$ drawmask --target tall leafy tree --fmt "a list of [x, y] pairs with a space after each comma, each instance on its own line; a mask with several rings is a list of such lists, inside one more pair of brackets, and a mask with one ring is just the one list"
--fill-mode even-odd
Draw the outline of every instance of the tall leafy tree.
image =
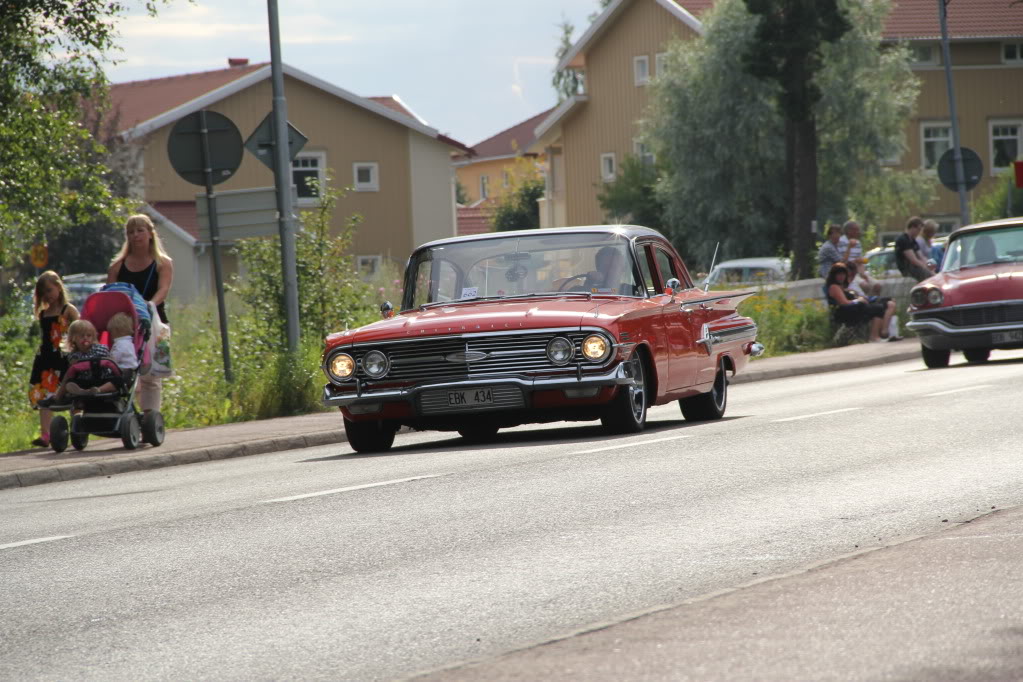
[[[584, 74], [580, 71], [575, 69], [555, 69], [552, 78], [552, 84], [557, 94], [559, 103], [574, 96], [582, 91]], [[574, 25], [564, 18], [558, 27], [561, 32], [559, 46], [556, 51], [555, 58], [556, 63], [560, 63], [561, 59], [567, 54], [573, 45], [572, 36], [574, 32]]]
[[788, 200], [790, 240], [793, 256], [793, 271], [798, 276], [810, 272], [811, 223], [817, 216], [817, 154], [818, 146], [816, 108], [822, 94], [815, 78], [823, 66], [823, 47], [840, 39], [851, 27], [838, 0], [744, 0], [748, 10], [760, 19], [754, 40], [747, 45], [746, 66], [749, 72], [759, 78], [778, 85], [782, 91], [779, 100], [784, 117], [786, 195]]
[[631, 223], [660, 230], [664, 228], [664, 212], [655, 190], [658, 174], [655, 164], [645, 162], [633, 155], [628, 155], [623, 160], [619, 173], [613, 181], [604, 184], [597, 197], [608, 223]]

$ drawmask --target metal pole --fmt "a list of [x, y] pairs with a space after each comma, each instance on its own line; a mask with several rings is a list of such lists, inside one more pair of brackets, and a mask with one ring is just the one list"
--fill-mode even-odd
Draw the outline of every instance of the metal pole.
[[214, 268], [215, 281], [222, 346], [222, 353], [225, 377], [228, 382], [233, 382], [233, 377], [230, 359], [227, 320], [224, 297], [222, 271], [219, 246], [219, 230], [216, 206], [216, 196], [213, 189], [213, 173], [211, 157], [209, 148], [207, 119], [205, 110], [199, 110], [200, 130], [200, 140], [206, 190], [206, 198], [208, 211]]
[[965, 175], [959, 135], [959, 128], [951, 67], [950, 50], [948, 41], [947, 20], [947, 0], [938, 0], [939, 16], [942, 40], [941, 39], [945, 75], [947, 87], [953, 139], [953, 154], [960, 207], [962, 225], [968, 225], [971, 221], [966, 186]]
[[285, 311], [286, 315], [286, 333], [289, 353], [297, 353], [299, 341], [299, 315], [294, 223], [292, 212], [291, 182], [287, 122], [287, 108], [285, 96], [280, 46], [277, 0], [268, 0], [268, 10], [271, 56], [274, 132], [275, 185], [276, 185]]

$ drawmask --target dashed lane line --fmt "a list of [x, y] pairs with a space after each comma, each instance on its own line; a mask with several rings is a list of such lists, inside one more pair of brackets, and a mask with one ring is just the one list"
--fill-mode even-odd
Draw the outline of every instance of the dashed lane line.
[[835, 414], [863, 409], [860, 407], [850, 407], [848, 408], [844, 408], [821, 412], [773, 420], [774, 423], [787, 422]]
[[639, 441], [632, 441], [609, 446], [578, 451], [569, 454], [573, 455], [589, 454], [630, 447], [647, 445], [657, 443], [681, 439], [691, 437], [688, 435], [678, 435], [669, 437]]
[[451, 475], [447, 473], [440, 474], [428, 475], [391, 480], [346, 487], [315, 492], [291, 496], [266, 500], [262, 503], [274, 503], [285, 502], [352, 491], [377, 487], [399, 484], [419, 480], [421, 480]]
[[54, 536], [39, 538], [4, 544], [0, 544], [0, 550], [29, 545], [53, 541], [69, 538], [75, 536], [60, 535], [62, 536]]
[[967, 387], [926, 394], [921, 397], [935, 397], [948, 395], [963, 392], [977, 390], [990, 387], [992, 385], [976, 385]]

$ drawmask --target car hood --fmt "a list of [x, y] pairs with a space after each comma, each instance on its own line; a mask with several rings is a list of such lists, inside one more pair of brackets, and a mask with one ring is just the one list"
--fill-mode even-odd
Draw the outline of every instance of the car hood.
[[1023, 300], [1023, 263], [1004, 263], [969, 268], [955, 271], [943, 272], [929, 279], [927, 283], [940, 287], [944, 295], [944, 305], [947, 306], [1003, 300]]
[[636, 300], [567, 297], [552, 299], [527, 299], [439, 305], [422, 310], [413, 310], [352, 330], [330, 335], [327, 339], [328, 346], [450, 334], [516, 330], [531, 330], [562, 327], [605, 326], [628, 308], [636, 305]]

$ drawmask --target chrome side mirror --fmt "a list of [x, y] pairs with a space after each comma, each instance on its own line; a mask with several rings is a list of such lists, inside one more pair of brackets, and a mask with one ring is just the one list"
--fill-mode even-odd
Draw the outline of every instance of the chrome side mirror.
[[676, 278], [669, 278], [665, 284], [665, 288], [663, 293], [666, 295], [674, 295], [681, 291], [682, 287], [681, 282]]
[[386, 301], [380, 305], [380, 310], [382, 319], [388, 319], [394, 316], [393, 305], [388, 301]]

